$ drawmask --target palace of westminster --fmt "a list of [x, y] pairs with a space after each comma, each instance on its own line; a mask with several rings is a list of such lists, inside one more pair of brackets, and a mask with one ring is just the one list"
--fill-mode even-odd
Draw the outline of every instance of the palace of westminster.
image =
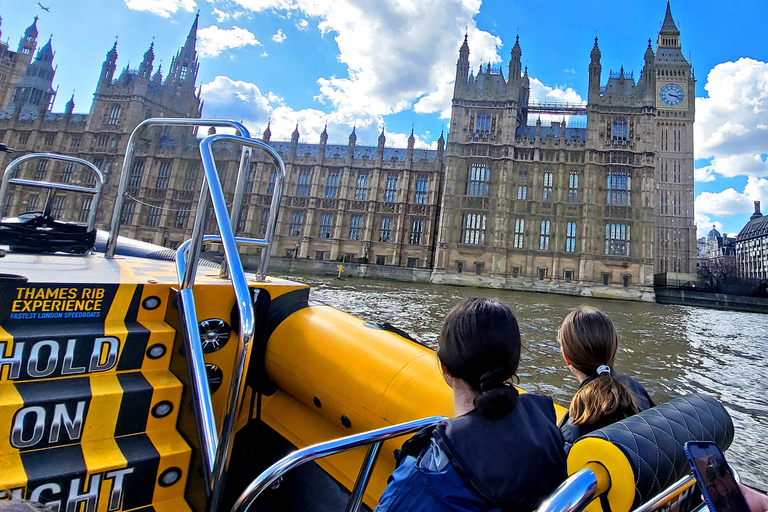
[[[669, 272], [696, 273], [696, 243], [693, 204], [693, 169], [694, 75], [680, 47], [680, 35], [668, 7], [654, 50], [649, 40], [639, 78], [622, 69], [603, 78], [597, 38], [591, 52], [587, 105], [578, 107], [531, 102], [528, 71], [522, 68], [519, 40], [512, 47], [508, 70], [486, 66], [471, 72], [467, 39], [459, 48], [449, 133], [439, 138], [436, 150], [415, 149], [413, 133], [406, 148], [388, 148], [383, 130], [376, 147], [358, 146], [353, 128], [346, 144], [329, 144], [325, 130], [316, 143], [299, 142], [298, 127], [289, 141], [271, 141], [268, 126], [262, 138], [280, 154], [286, 165], [286, 182], [271, 255], [285, 258], [341, 261], [430, 270], [431, 281], [652, 300], [654, 274]], [[201, 117], [203, 103], [196, 85], [198, 66], [196, 43], [198, 17], [166, 74], [154, 66], [154, 44], [150, 45], [137, 69], [117, 68], [117, 43], [107, 52], [88, 114], [77, 113], [71, 98], [62, 113], [53, 113], [54, 54], [50, 40], [38, 49], [37, 18], [25, 31], [16, 50], [0, 42], [0, 140], [16, 153], [0, 153], [0, 169], [24, 152], [55, 152], [86, 159], [101, 169], [106, 177], [96, 225], [108, 230], [129, 134], [138, 123], [150, 117]], [[129, 176], [128, 196], [121, 213], [122, 235], [173, 248], [189, 236], [202, 181], [198, 134], [190, 128], [148, 128], [138, 147]], [[238, 235], [263, 236], [276, 173], [264, 156], [253, 156]], [[18, 172], [28, 179], [87, 184], [91, 178], [70, 163], [36, 160]], [[51, 197], [51, 214], [64, 221], [86, 220], [92, 196], [64, 193]], [[41, 210], [45, 197], [39, 189], [10, 187], [3, 215]], [[214, 153], [224, 189], [231, 196], [240, 158], [240, 148], [222, 145]], [[540, 122], [541, 114], [576, 115], [586, 123]]]

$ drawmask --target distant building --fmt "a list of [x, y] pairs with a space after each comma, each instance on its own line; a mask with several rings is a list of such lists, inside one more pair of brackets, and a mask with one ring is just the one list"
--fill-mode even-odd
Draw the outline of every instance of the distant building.
[[768, 217], [761, 214], [759, 200], [754, 203], [755, 210], [749, 221], [742, 229], [737, 236], [735, 246], [737, 266], [741, 276], [750, 279], [768, 279]]

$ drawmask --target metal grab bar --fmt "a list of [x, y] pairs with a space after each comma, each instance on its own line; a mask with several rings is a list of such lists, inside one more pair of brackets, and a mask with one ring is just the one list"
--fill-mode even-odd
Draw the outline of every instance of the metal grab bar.
[[[256, 149], [261, 149], [269, 156], [278, 171], [276, 178], [267, 221], [265, 236], [262, 240], [258, 238], [252, 240], [266, 243], [266, 248], [270, 247], [273, 239], [285, 178], [285, 166], [278, 153], [266, 143], [256, 139], [250, 139], [224, 134], [207, 136], [201, 143], [200, 151], [204, 167], [208, 165], [215, 170], [216, 166], [210, 147], [214, 142], [224, 140], [238, 143]], [[265, 281], [271, 252], [267, 249], [261, 251], [261, 259], [257, 270], [258, 280]], [[239, 214], [233, 210], [231, 217], [231, 231], [235, 232]], [[193, 229], [192, 240], [196, 239], [196, 232], [198, 221], [203, 220], [198, 215]], [[220, 276], [225, 277], [228, 263], [225, 258]], [[241, 202], [233, 201], [233, 209], [236, 204], [241, 205], [242, 197], [240, 197]], [[197, 211], [204, 207], [201, 195], [201, 201]], [[204, 222], [200, 226], [201, 233]], [[200, 257], [198, 252], [195, 257]]]
[[370, 445], [346, 508], [346, 512], [353, 512], [358, 510], [382, 444], [386, 440], [408, 434], [430, 426], [446, 418], [439, 416], [434, 416], [387, 427], [321, 443], [295, 451], [275, 463], [259, 475], [242, 493], [233, 507], [231, 512], [245, 512], [259, 495], [285, 473], [307, 462], [333, 455], [363, 446]]
[[[12, 184], [23, 186], [43, 188], [49, 189], [46, 199], [44, 210], [46, 210], [50, 199], [52, 190], [64, 190], [90, 194], [94, 196], [91, 203], [87, 223], [87, 231], [94, 230], [97, 208], [99, 203], [104, 182], [103, 173], [93, 164], [83, 159], [50, 153], [30, 153], [22, 156], [14, 160], [6, 167], [0, 187], [0, 205], [4, 205], [8, 187]], [[38, 180], [28, 180], [17, 178], [11, 178], [14, 172], [23, 162], [35, 159], [43, 159], [56, 160], [76, 163], [84, 166], [95, 173], [97, 177], [97, 182], [93, 188], [79, 186], [61, 183]], [[0, 213], [0, 219], [2, 219], [2, 213]]]
[[[153, 125], [188, 126], [200, 126], [228, 127], [236, 129], [243, 137], [250, 138], [250, 133], [245, 126], [238, 122], [230, 120], [212, 119], [168, 118], [149, 118], [138, 124], [131, 134], [127, 145], [119, 184], [111, 221], [109, 236], [105, 250], [105, 258], [114, 258], [121, 223], [120, 219], [128, 185], [130, 173], [136, 151], [136, 139], [139, 132], [148, 126]], [[233, 204], [233, 214], [241, 209], [246, 174], [245, 170], [250, 166], [251, 154], [250, 148], [244, 147], [242, 151]], [[231, 222], [235, 227], [237, 221], [235, 217]]]
[[[269, 246], [281, 198], [285, 172], [283, 164], [278, 155], [263, 142], [232, 135], [221, 134], [206, 137], [200, 144], [200, 152], [204, 169], [203, 192], [200, 196], [191, 239], [180, 246], [176, 254], [176, 263], [179, 285], [178, 305], [181, 318], [182, 335], [187, 347], [189, 356], [189, 372], [193, 394], [205, 483], [209, 498], [209, 512], [216, 512], [223, 496], [225, 480], [232, 450], [236, 411], [243, 390], [242, 383], [254, 330], [255, 318], [246, 278], [237, 249], [237, 243], [261, 246], [264, 273], [268, 264]], [[216, 426], [198, 332], [193, 289], [202, 242], [215, 242], [222, 243], [240, 318], [239, 341], [228, 392], [220, 435], [216, 436]], [[212, 153], [212, 144], [220, 140], [229, 140], [250, 148], [268, 149], [279, 170], [268, 221], [268, 239], [235, 239], [230, 223], [225, 200]], [[209, 196], [220, 233], [220, 237], [203, 235]]]

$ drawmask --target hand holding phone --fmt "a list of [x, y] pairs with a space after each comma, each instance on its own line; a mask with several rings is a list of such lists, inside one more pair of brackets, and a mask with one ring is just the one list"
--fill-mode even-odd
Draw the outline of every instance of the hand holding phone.
[[710, 512], [751, 512], [728, 465], [722, 452], [714, 442], [687, 442], [684, 447], [685, 454]]

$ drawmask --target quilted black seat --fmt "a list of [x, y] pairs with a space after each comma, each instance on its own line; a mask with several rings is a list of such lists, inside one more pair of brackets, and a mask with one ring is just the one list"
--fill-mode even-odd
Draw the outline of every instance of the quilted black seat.
[[568, 473], [572, 474], [591, 462], [597, 462], [605, 466], [611, 477], [611, 489], [607, 492], [612, 512], [628, 512], [671, 485], [690, 471], [682, 446], [688, 441], [715, 441], [724, 452], [733, 441], [734, 427], [729, 414], [717, 400], [705, 395], [691, 394], [660, 405], [593, 432], [581, 438], [573, 445], [568, 458]]

